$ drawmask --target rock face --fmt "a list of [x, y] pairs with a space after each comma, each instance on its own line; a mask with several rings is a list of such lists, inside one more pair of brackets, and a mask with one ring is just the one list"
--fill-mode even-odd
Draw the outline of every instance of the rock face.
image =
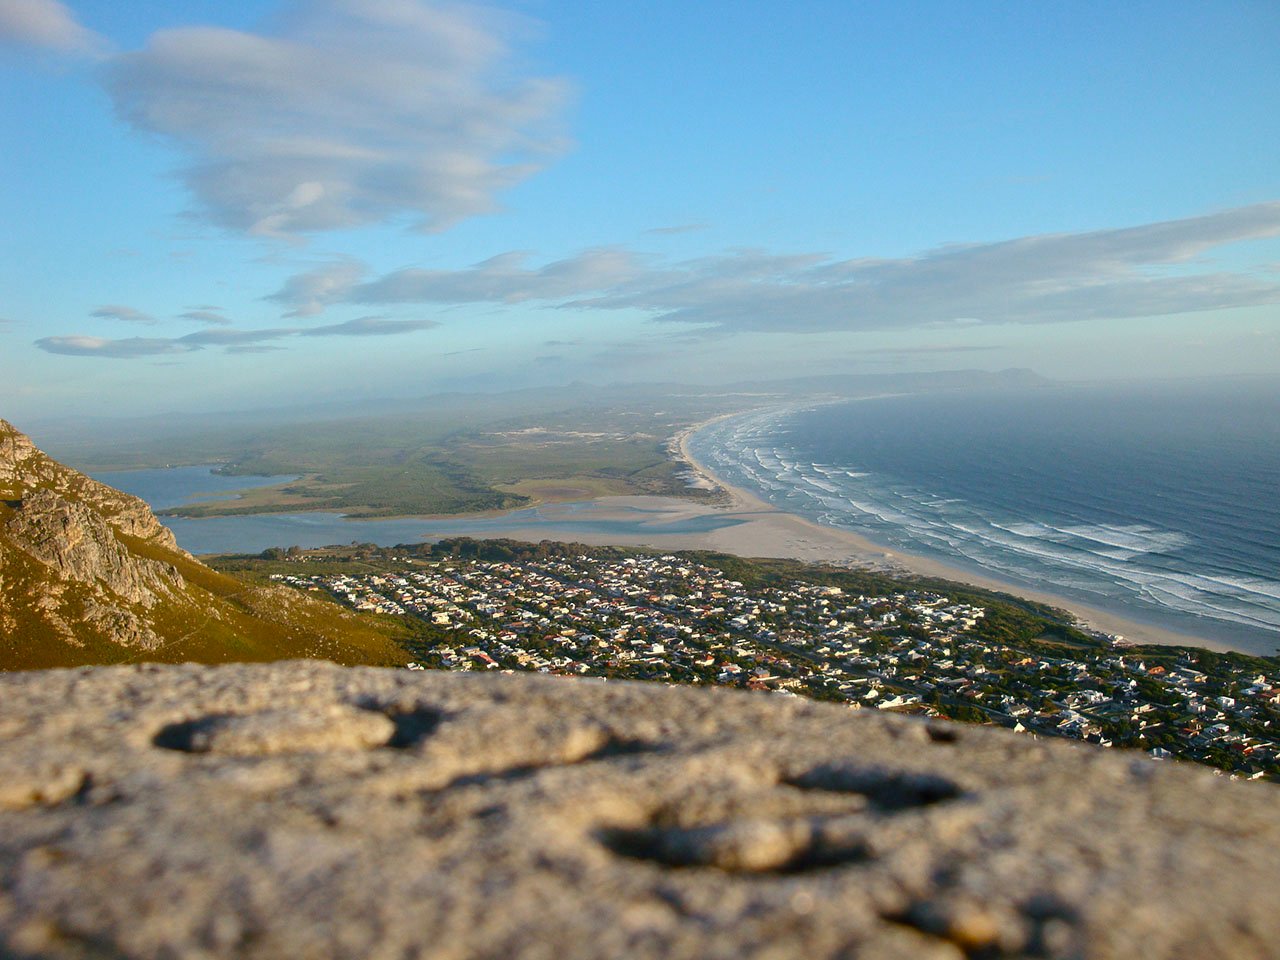
[[329, 604], [322, 605], [286, 591], [244, 584], [211, 571], [180, 548], [143, 501], [100, 483], [49, 458], [6, 421], [0, 420], [0, 669], [24, 668], [107, 662], [142, 656], [152, 659], [258, 659], [313, 653], [352, 662], [394, 662], [393, 646]]
[[72, 503], [81, 505], [94, 515], [130, 536], [155, 543], [168, 549], [177, 550], [172, 533], [158, 521], [144, 501], [103, 484], [48, 457], [10, 423], [0, 418], [0, 495], [7, 499], [23, 499], [41, 492], [43, 506]]
[[1228, 782], [1203, 770], [1058, 741], [1037, 743], [1003, 731], [936, 724], [762, 694], [546, 678], [337, 668], [315, 661], [263, 666], [145, 666], [0, 676], [0, 955], [64, 957], [552, 958], [625, 957], [1109, 958], [1276, 957], [1280, 935], [1277, 795], [1274, 786]]
[[24, 606], [43, 622], [50, 633], [73, 645], [82, 645], [81, 630], [123, 646], [155, 651], [162, 640], [139, 613], [178, 595], [185, 584], [175, 565], [132, 551], [120, 534], [162, 551], [180, 553], [169, 530], [160, 524], [143, 501], [97, 482], [50, 459], [7, 422], [0, 419], [0, 496], [6, 503], [0, 522], [0, 586], [19, 596], [6, 596], [4, 626], [12, 633], [19, 629], [13, 610]]

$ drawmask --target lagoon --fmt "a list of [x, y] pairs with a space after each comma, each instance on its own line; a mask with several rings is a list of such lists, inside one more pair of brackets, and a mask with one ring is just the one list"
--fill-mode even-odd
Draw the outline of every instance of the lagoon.
[[154, 510], [158, 511], [215, 499], [233, 499], [244, 491], [296, 481], [297, 476], [230, 476], [216, 473], [217, 464], [200, 465], [120, 471], [99, 471], [90, 473], [94, 479], [144, 500]]
[[[711, 515], [673, 517], [668, 511], [629, 506], [625, 511], [593, 501], [544, 505], [496, 514], [450, 518], [415, 517], [354, 520], [334, 512], [305, 512], [200, 518], [164, 517], [161, 521], [172, 530], [180, 547], [194, 554], [229, 553], [259, 553], [274, 546], [310, 548], [359, 542], [387, 546], [462, 536], [487, 538], [523, 535], [523, 539], [573, 540], [587, 537], [597, 542], [604, 536], [632, 540], [675, 534], [700, 534], [742, 523], [739, 518]], [[226, 477], [211, 473], [208, 466], [94, 473], [94, 478], [145, 500], [154, 509], [166, 509], [209, 498], [209, 494], [232, 497], [237, 491], [292, 481], [292, 477]]]

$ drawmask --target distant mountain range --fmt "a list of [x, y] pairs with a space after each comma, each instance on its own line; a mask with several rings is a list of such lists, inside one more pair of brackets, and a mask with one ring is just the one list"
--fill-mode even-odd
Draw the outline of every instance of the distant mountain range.
[[100, 483], [48, 457], [8, 422], [0, 419], [0, 669], [21, 669], [145, 660], [218, 662], [320, 657], [343, 663], [385, 664], [405, 659], [393, 639], [335, 605], [281, 588], [248, 583], [210, 569], [180, 549], [143, 501]]

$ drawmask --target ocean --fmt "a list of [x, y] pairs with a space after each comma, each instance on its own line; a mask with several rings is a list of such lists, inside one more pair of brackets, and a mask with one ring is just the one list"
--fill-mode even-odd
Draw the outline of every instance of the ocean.
[[1058, 386], [986, 393], [921, 393], [761, 411], [722, 420], [693, 434], [690, 452], [722, 477], [789, 511], [862, 534], [875, 542], [1088, 604], [1145, 623], [1269, 655], [1280, 649], [1280, 384], [1200, 382], [1141, 386]]

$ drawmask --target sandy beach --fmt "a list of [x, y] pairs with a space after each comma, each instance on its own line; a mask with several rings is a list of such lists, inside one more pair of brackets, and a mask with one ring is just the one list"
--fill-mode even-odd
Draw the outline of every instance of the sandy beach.
[[[1194, 645], [1217, 650], [1239, 649], [1221, 641], [1182, 634], [1091, 607], [1057, 595], [981, 575], [928, 558], [884, 547], [852, 532], [818, 524], [786, 512], [725, 481], [696, 460], [688, 450], [688, 438], [712, 420], [689, 428], [673, 438], [672, 449], [687, 465], [697, 487], [722, 490], [721, 504], [711, 505], [674, 497], [638, 496], [603, 497], [591, 502], [591, 517], [596, 520], [618, 520], [628, 525], [628, 532], [588, 532], [575, 522], [575, 505], [548, 504], [539, 509], [541, 519], [535, 524], [519, 523], [490, 535], [529, 540], [570, 539], [595, 545], [632, 545], [673, 550], [708, 549], [746, 557], [785, 558], [941, 578], [1020, 596], [1070, 611], [1084, 626], [1137, 643]], [[665, 528], [701, 519], [715, 519], [715, 528], [700, 532], [671, 532]]]

